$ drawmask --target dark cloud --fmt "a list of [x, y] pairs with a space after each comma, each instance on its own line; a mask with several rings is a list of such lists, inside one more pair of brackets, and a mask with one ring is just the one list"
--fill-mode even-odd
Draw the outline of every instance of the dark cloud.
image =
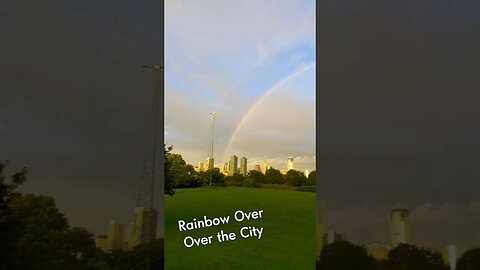
[[[319, 195], [327, 200], [333, 212], [363, 204], [389, 209], [397, 202], [406, 203], [412, 209], [426, 202], [443, 204], [445, 200], [465, 207], [478, 198], [479, 176], [480, 125], [477, 120], [480, 116], [478, 88], [480, 79], [477, 73], [480, 60], [480, 20], [474, 11], [480, 9], [480, 3], [473, 1], [364, 1], [322, 1], [319, 5], [317, 36], [318, 75], [317, 80], [317, 155], [319, 175]], [[438, 229], [430, 228], [437, 233], [429, 233], [419, 242], [437, 247], [446, 244], [441, 236], [449, 233], [443, 224], [449, 224], [449, 217], [440, 215], [436, 221]], [[466, 245], [478, 243], [479, 239], [466, 237], [475, 233], [466, 216], [456, 226], [458, 239], [452, 238], [450, 242], [458, 241]], [[378, 236], [368, 234], [376, 230], [365, 226], [354, 233], [353, 239], [363, 242], [376, 241]], [[346, 216], [334, 226], [345, 226], [357, 217]], [[426, 222], [424, 228], [412, 228], [423, 232], [435, 224]], [[388, 210], [381, 215], [388, 218]], [[381, 220], [374, 216], [371, 222]]]

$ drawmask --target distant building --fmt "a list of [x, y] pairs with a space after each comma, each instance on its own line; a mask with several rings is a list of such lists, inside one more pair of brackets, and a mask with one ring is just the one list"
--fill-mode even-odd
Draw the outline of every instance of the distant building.
[[292, 170], [294, 170], [294, 164], [293, 157], [288, 157], [287, 162], [287, 171]]
[[449, 245], [447, 246], [446, 246], [444, 251], [443, 252], [443, 258], [445, 262], [450, 268], [450, 270], [454, 270], [456, 269], [456, 265], [459, 258], [461, 256], [458, 249], [456, 245]]
[[105, 252], [110, 252], [112, 251], [112, 247], [111, 242], [107, 237], [107, 235], [97, 235], [99, 236], [95, 236], [94, 240], [95, 242], [95, 246], [99, 249]]
[[125, 251], [128, 249], [129, 233], [129, 225], [119, 223], [115, 221], [110, 221], [107, 228], [107, 235], [100, 235], [95, 237], [95, 246], [105, 252], [110, 252], [114, 250], [120, 249]]
[[255, 164], [253, 170], [260, 172], [261, 172], [261, 170], [260, 165], [256, 164], [256, 166]]
[[227, 162], [228, 163], [224, 163], [221, 168], [220, 171], [222, 174], [227, 175], [229, 174], [229, 163]]
[[266, 173], [266, 169], [267, 170], [269, 165], [268, 164], [266, 158], [264, 158], [262, 162], [261, 168], [261, 172], [264, 174]]
[[112, 242], [112, 248], [115, 249], [120, 249], [125, 250], [127, 249], [128, 233], [128, 225], [124, 224], [117, 223], [116, 221], [110, 221], [108, 227], [107, 234], [107, 238], [111, 240]]
[[309, 169], [305, 169], [305, 172], [304, 173], [306, 178], [310, 177], [309, 176], [309, 172], [310, 173]]
[[379, 261], [386, 259], [387, 259], [389, 253], [391, 249], [391, 247], [387, 245], [374, 244], [373, 244], [366, 245], [367, 254]]
[[135, 210], [134, 222], [132, 236], [133, 242], [129, 244], [129, 248], [133, 248], [139, 244], [147, 242], [156, 239], [156, 233], [157, 221], [158, 215], [156, 210], [142, 207], [136, 207]]
[[239, 169], [240, 174], [245, 175], [243, 176], [247, 175], [247, 159], [246, 157], [242, 157], [240, 160], [240, 171]]
[[199, 172], [203, 172], [204, 170], [204, 163], [200, 162], [198, 162], [198, 167], [195, 167], [195, 171]]
[[207, 158], [204, 170], [212, 170], [214, 167], [214, 158], [210, 157], [208, 158]]
[[323, 245], [325, 245], [332, 244], [332, 243], [345, 240], [343, 234], [333, 231], [328, 231], [324, 234], [323, 241]]
[[238, 173], [238, 157], [236, 155], [232, 155], [230, 158], [229, 165], [228, 163], [229, 171], [228, 175], [232, 176], [237, 173]]
[[288, 171], [285, 169], [281, 169], [280, 172], [281, 174], [286, 175]]
[[394, 209], [391, 211], [390, 226], [390, 233], [391, 247], [394, 248], [400, 244], [412, 244], [411, 235], [408, 211], [407, 209]]

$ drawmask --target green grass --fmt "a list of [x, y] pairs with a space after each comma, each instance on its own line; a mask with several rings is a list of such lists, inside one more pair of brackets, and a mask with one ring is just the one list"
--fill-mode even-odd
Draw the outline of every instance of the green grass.
[[[173, 197], [165, 195], [165, 269], [204, 269], [208, 270], [223, 269], [239, 270], [244, 269], [254, 270], [259, 269], [266, 270], [299, 269], [314, 270], [315, 264], [315, 193], [235, 187], [218, 188], [178, 189]], [[179, 232], [178, 227], [179, 218], [189, 223], [193, 218], [202, 219], [204, 215], [211, 218], [230, 215], [230, 220], [229, 224]], [[189, 235], [194, 237], [213, 236], [213, 244], [188, 248], [184, 246], [183, 239]], [[241, 210], [245, 212], [263, 210], [263, 214], [261, 219], [239, 222], [235, 221], [233, 215], [236, 210]], [[262, 239], [252, 238], [242, 238], [239, 233], [240, 229], [245, 226], [264, 227]], [[225, 233], [236, 232], [237, 240], [219, 243], [215, 234], [222, 229]]]

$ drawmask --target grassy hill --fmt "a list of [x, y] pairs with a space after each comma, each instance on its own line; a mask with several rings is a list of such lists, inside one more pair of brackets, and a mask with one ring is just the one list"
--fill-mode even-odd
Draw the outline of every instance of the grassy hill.
[[[165, 269], [206, 269], [210, 270], [221, 269], [247, 269], [251, 270], [258, 269], [302, 269], [311, 270], [315, 269], [315, 193], [235, 187], [218, 188], [178, 189], [173, 197], [165, 196]], [[189, 223], [193, 218], [202, 219], [204, 215], [211, 219], [215, 217], [231, 216], [228, 224], [180, 232], [178, 226], [178, 219]], [[262, 218], [253, 220], [239, 222], [235, 221], [233, 214], [237, 209], [246, 212], [263, 210]], [[196, 246], [188, 248], [183, 245], [185, 236], [200, 237], [212, 236], [212, 244]], [[239, 231], [243, 226], [252, 226], [263, 228], [262, 239], [241, 237]], [[226, 233], [235, 232], [236, 240], [219, 243], [215, 234], [222, 229]]]

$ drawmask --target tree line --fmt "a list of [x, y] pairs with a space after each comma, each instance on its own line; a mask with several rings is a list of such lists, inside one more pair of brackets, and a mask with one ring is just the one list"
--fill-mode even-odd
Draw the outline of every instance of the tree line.
[[266, 170], [265, 174], [255, 170], [251, 170], [245, 175], [238, 173], [231, 175], [224, 175], [217, 167], [209, 170], [197, 172], [191, 164], [187, 164], [181, 155], [176, 153], [171, 152], [172, 148], [166, 148], [165, 163], [165, 178], [166, 184], [173, 193], [173, 188], [188, 188], [206, 186], [238, 186], [259, 188], [266, 184], [284, 185], [295, 188], [301, 191], [315, 191], [316, 176], [315, 171], [310, 172], [307, 178], [301, 171], [291, 170], [284, 175], [278, 170], [273, 168]]
[[[355, 245], [346, 241], [338, 241], [323, 247], [320, 257], [317, 259], [316, 270], [349, 270], [353, 269], [358, 270], [450, 270], [450, 268], [443, 259], [441, 254], [436, 251], [406, 244], [400, 244], [389, 252], [386, 259], [378, 261], [369, 255], [365, 247], [359, 245]], [[474, 247], [464, 253], [458, 261], [456, 266], [456, 270], [473, 270], [480, 269], [480, 248]]]

